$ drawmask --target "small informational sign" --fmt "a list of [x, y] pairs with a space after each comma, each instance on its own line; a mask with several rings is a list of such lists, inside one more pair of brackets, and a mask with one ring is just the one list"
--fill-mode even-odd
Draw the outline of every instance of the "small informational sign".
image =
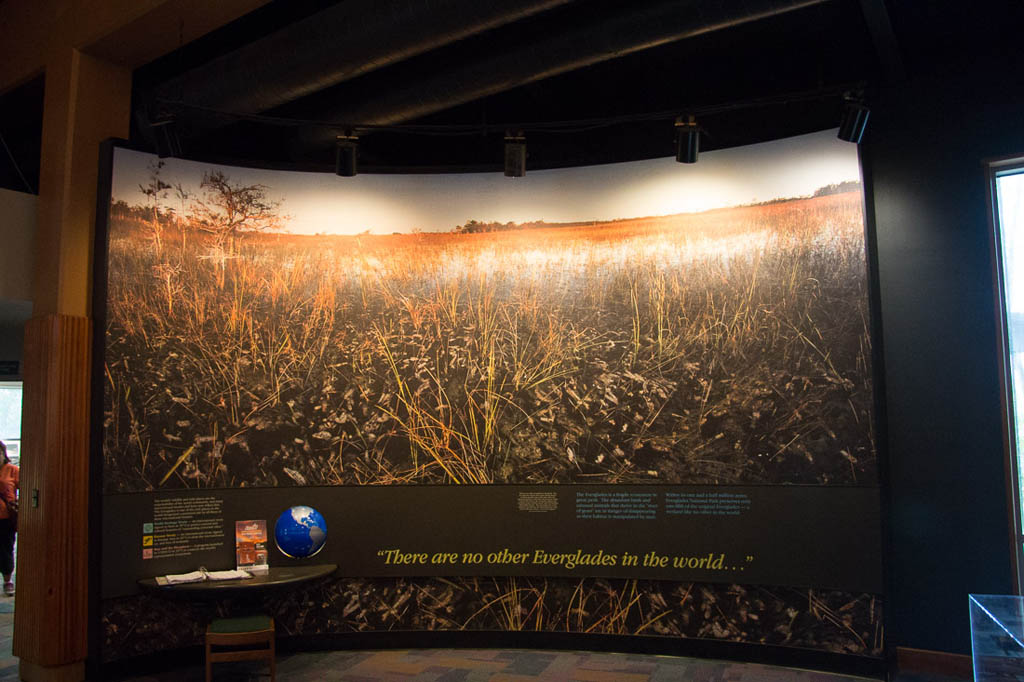
[[178, 559], [182, 561], [193, 560], [201, 561], [210, 553], [224, 547], [226, 539], [224, 524], [223, 498], [207, 495], [191, 496], [180, 495], [152, 499], [152, 514], [141, 523], [143, 559]]
[[267, 530], [267, 520], [243, 520], [236, 522], [236, 565], [238, 570], [243, 570], [252, 573], [260, 573], [268, 571]]

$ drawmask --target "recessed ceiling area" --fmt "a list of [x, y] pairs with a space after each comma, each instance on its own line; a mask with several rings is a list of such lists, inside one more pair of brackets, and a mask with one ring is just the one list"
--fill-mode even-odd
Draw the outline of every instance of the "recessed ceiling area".
[[[336, 136], [347, 127], [362, 124], [451, 126], [480, 126], [478, 133], [455, 137], [386, 130], [360, 131], [360, 173], [501, 168], [501, 123], [523, 127], [528, 140], [528, 168], [536, 169], [670, 156], [674, 150], [673, 116], [701, 111], [702, 149], [714, 150], [838, 126], [844, 91], [863, 91], [870, 105], [871, 93], [885, 83], [936, 71], [975, 53], [1014, 44], [1013, 28], [1024, 21], [1024, 5], [1006, 0], [991, 0], [966, 6], [859, 0], [752, 0], [728, 4], [713, 0], [642, 0], [627, 5], [613, 0], [425, 0], [413, 3], [390, 0], [277, 0], [134, 71], [132, 143], [155, 151], [158, 133], [171, 132], [186, 158], [327, 171], [333, 168]], [[37, 191], [43, 86], [41, 78], [0, 96], [0, 132], [8, 148], [0, 150], [0, 186], [21, 191]], [[613, 125], [580, 126], [575, 132], [530, 131], [531, 123], [605, 119], [627, 118]], [[654, 112], [665, 113], [661, 120], [636, 120]]]
[[44, 85], [44, 78], [40, 76], [6, 93], [0, 94], [0, 187], [14, 191], [37, 194], [38, 186], [42, 132], [42, 120]]
[[[660, 111], [685, 114], [691, 110], [781, 97], [777, 103], [743, 107], [701, 119], [707, 150], [838, 125], [842, 88], [863, 86], [878, 66], [858, 3], [839, 0], [758, 0], [742, 3], [648, 1], [624, 7], [622, 3], [537, 0], [481, 10], [478, 2], [423, 3], [450, 16], [407, 17], [444, 26], [449, 34], [433, 34], [430, 46], [416, 43], [424, 36], [405, 33], [403, 22], [373, 24], [380, 33], [363, 48], [368, 66], [359, 52], [348, 55], [316, 47], [315, 40], [335, 40], [323, 27], [338, 21], [339, 41], [359, 32], [346, 22], [351, 3], [333, 5], [260, 38], [241, 49], [214, 56], [205, 63], [169, 77], [165, 69], [140, 70], [135, 85], [137, 110], [172, 114], [185, 156], [216, 160], [246, 160], [280, 166], [327, 170], [333, 165], [336, 128], [314, 125], [277, 125], [216, 115], [209, 110], [343, 124], [523, 125], [528, 137], [531, 169], [671, 155], [674, 141], [671, 114], [666, 120], [625, 123], [572, 134], [530, 133], [529, 123], [628, 116]], [[497, 168], [501, 162], [501, 131], [456, 138], [381, 132], [360, 135], [360, 172], [438, 168]], [[254, 85], [230, 98], [216, 84], [238, 80]], [[302, 66], [312, 61], [311, 53], [324, 60], [312, 69], [282, 68], [280, 60]], [[136, 118], [138, 138], [146, 138], [146, 121]], [[785, 95], [811, 92], [809, 99], [792, 102]]]

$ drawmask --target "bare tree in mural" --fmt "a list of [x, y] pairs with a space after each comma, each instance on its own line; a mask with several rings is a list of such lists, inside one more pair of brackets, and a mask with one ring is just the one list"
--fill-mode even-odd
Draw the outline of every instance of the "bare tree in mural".
[[150, 210], [149, 225], [151, 233], [150, 237], [155, 248], [159, 251], [162, 247], [162, 237], [163, 225], [161, 218], [162, 201], [166, 198], [171, 185], [163, 181], [161, 177], [161, 172], [165, 165], [164, 161], [151, 162], [147, 167], [149, 174], [148, 182], [144, 185], [139, 183], [139, 190], [146, 198]]
[[215, 170], [204, 173], [200, 186], [202, 194], [193, 205], [193, 219], [195, 227], [212, 235], [216, 252], [229, 255], [233, 250], [234, 240], [239, 233], [279, 228], [282, 218], [279, 213], [280, 202], [268, 199], [268, 188], [262, 184], [245, 185], [231, 181], [223, 171]]
[[188, 204], [194, 197], [194, 193], [186, 188], [180, 181], [173, 185], [174, 195], [180, 206], [180, 211], [175, 212], [174, 221], [178, 228], [181, 241], [181, 248], [183, 253], [187, 245], [187, 224], [186, 217]]

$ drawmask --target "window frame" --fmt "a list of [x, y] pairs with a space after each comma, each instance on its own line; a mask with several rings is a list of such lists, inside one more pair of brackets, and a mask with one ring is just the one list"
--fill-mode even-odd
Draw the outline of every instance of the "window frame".
[[1016, 408], [1013, 393], [1013, 375], [1009, 312], [1007, 307], [1006, 282], [1003, 253], [1002, 224], [999, 211], [998, 182], [1000, 178], [1024, 173], [1024, 155], [1015, 155], [985, 161], [987, 210], [992, 261], [997, 348], [999, 367], [1001, 420], [1006, 478], [1006, 488], [1009, 523], [1014, 594], [1024, 595], [1024, 523], [1022, 519], [1021, 468], [1017, 453], [1019, 445], [1017, 437]]

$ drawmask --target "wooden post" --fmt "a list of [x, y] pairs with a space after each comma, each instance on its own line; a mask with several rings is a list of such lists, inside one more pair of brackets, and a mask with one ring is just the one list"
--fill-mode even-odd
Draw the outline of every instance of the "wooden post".
[[45, 88], [33, 308], [34, 318], [27, 324], [24, 370], [22, 499], [18, 564], [19, 583], [13, 649], [21, 661], [21, 678], [29, 682], [84, 680], [88, 622], [88, 468], [91, 274], [99, 144], [108, 137], [129, 137], [131, 71], [265, 4], [267, 0], [115, 0], [0, 0], [0, 94], [45, 72]]
[[84, 317], [52, 314], [33, 317], [26, 325], [24, 360], [23, 447], [27, 454], [20, 481], [23, 504], [19, 516], [18, 587], [13, 649], [21, 659], [22, 680], [84, 680], [88, 617], [88, 452], [90, 320]]
[[89, 390], [91, 331], [89, 312], [99, 144], [108, 137], [127, 137], [129, 129], [131, 70], [100, 60], [69, 47], [57, 52], [46, 70], [33, 318], [27, 323], [24, 359], [23, 447], [25, 454], [21, 476], [22, 513], [19, 520], [18, 591], [13, 650], [21, 660], [21, 678], [30, 682], [83, 681], [87, 646], [88, 604]]

